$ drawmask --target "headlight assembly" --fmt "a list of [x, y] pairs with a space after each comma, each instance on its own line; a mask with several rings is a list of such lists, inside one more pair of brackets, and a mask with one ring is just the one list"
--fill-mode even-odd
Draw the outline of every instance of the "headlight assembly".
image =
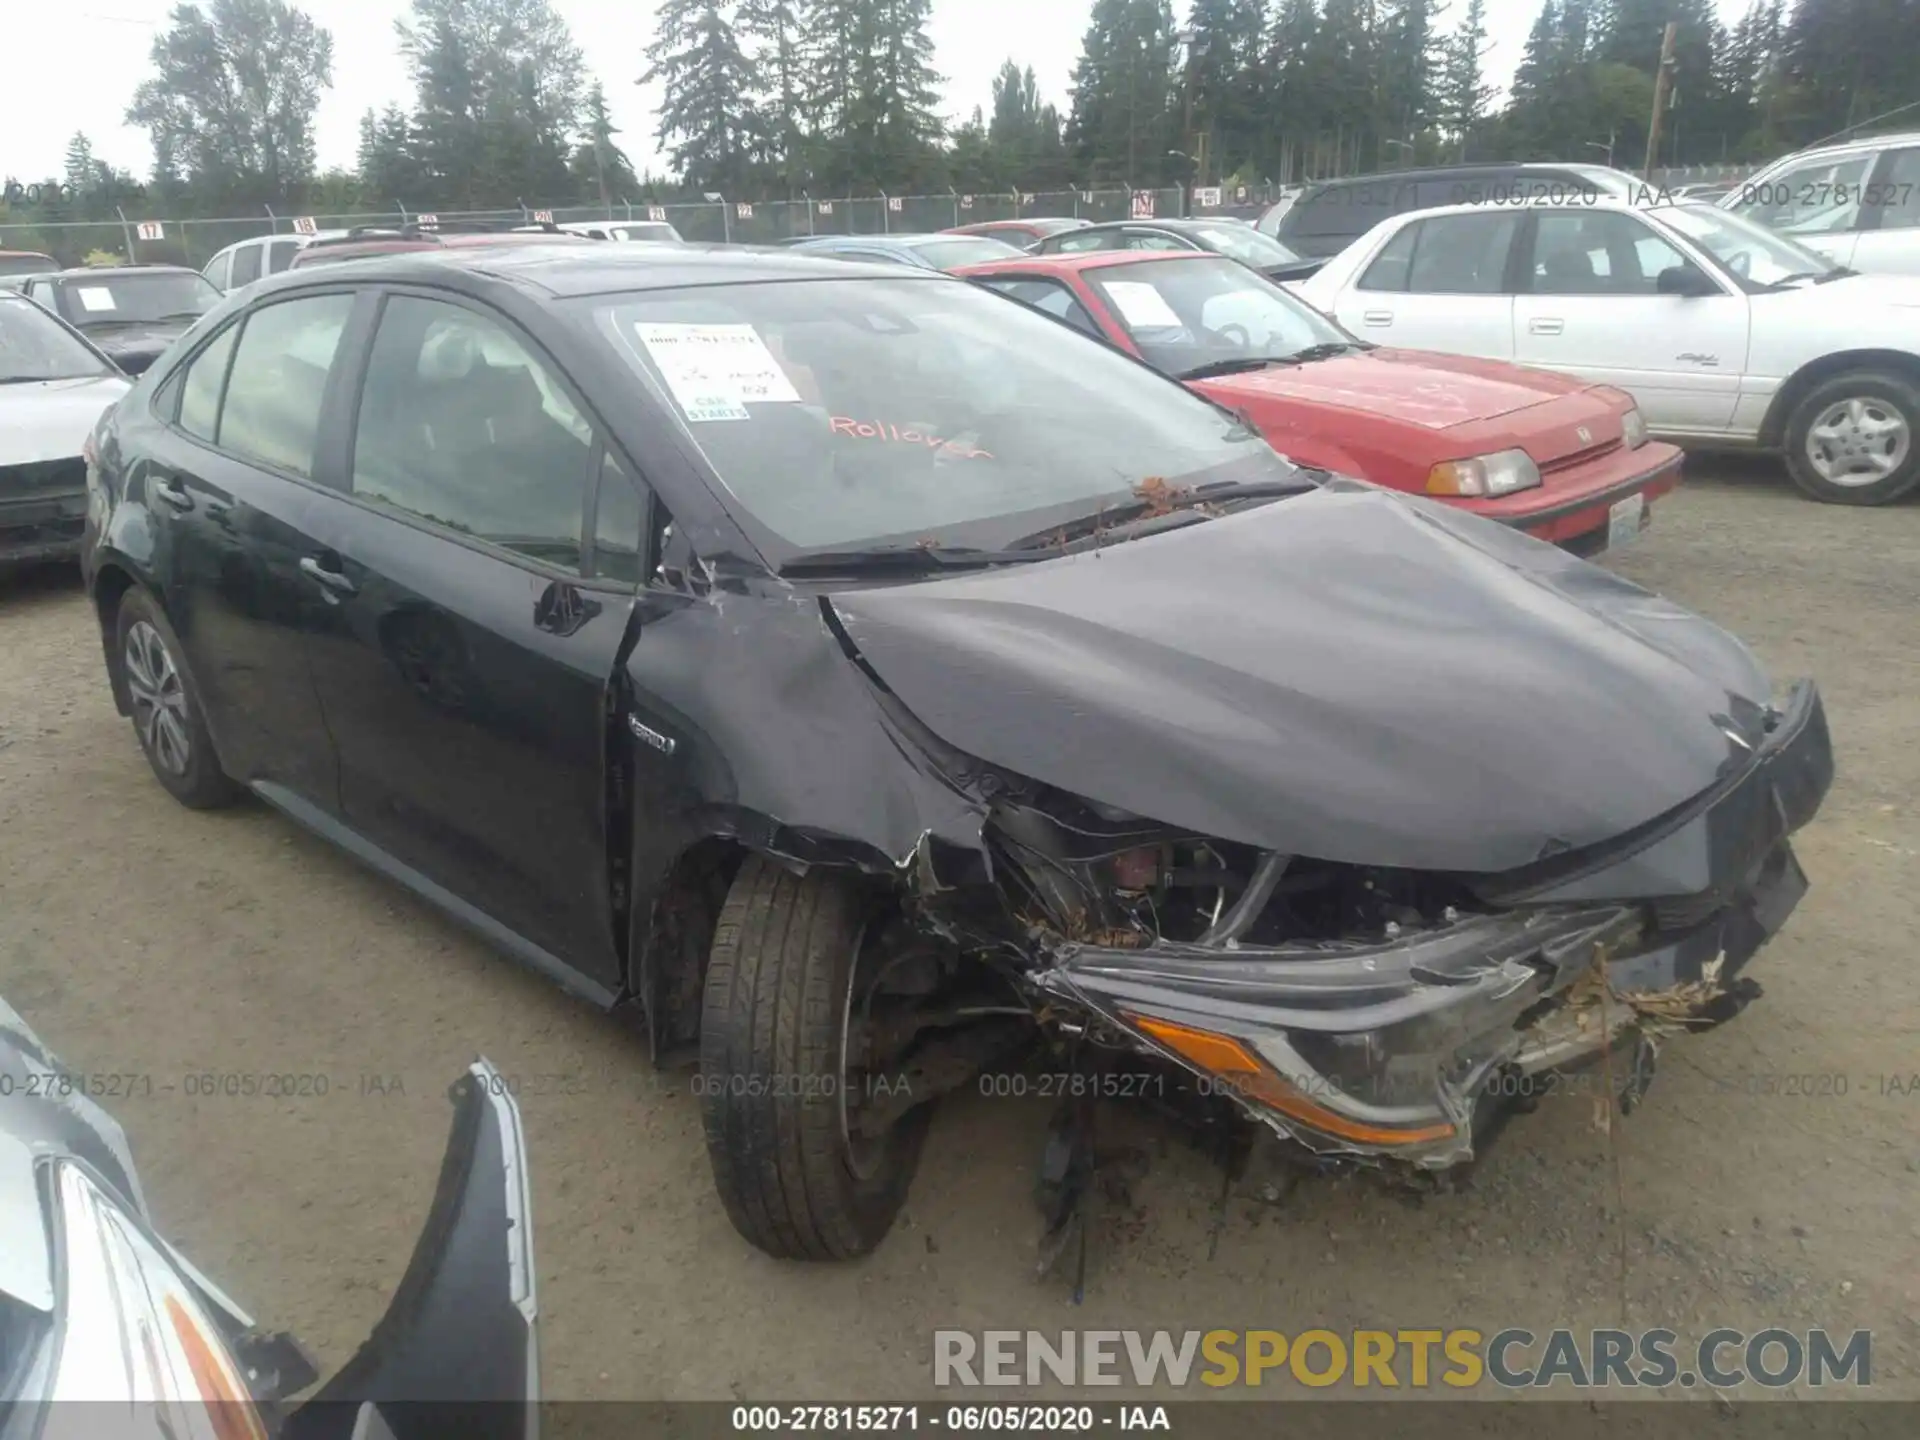
[[1473, 498], [1493, 498], [1540, 486], [1541, 478], [1537, 465], [1522, 449], [1511, 449], [1482, 456], [1439, 463], [1430, 470], [1425, 486], [1427, 494]]

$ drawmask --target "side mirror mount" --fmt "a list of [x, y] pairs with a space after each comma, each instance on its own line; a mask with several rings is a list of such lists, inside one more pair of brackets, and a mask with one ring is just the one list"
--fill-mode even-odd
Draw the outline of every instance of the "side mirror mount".
[[1720, 287], [1705, 272], [1690, 263], [1664, 268], [1657, 277], [1656, 286], [1658, 293], [1686, 298], [1700, 298], [1720, 293]]

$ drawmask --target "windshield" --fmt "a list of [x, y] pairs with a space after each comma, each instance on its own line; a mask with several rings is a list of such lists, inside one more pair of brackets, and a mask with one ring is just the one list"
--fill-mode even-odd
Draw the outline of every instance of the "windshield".
[[913, 250], [936, 267], [944, 270], [1003, 259], [1019, 257], [1023, 252], [1016, 247], [989, 236], [946, 236], [938, 239], [910, 243]]
[[1088, 271], [1086, 276], [1149, 363], [1171, 376], [1232, 360], [1282, 359], [1317, 346], [1357, 343], [1338, 326], [1261, 275], [1223, 258], [1147, 260]]
[[1760, 290], [1789, 279], [1823, 277], [1838, 270], [1833, 261], [1752, 221], [1706, 204], [1686, 203], [1661, 208], [1656, 213], [1676, 231], [1694, 241], [1721, 263], [1746, 290]]
[[1207, 248], [1257, 267], [1277, 265], [1300, 259], [1299, 255], [1271, 237], [1249, 226], [1233, 224], [1192, 226], [1192, 234]]
[[31, 300], [0, 299], [0, 383], [81, 378], [113, 373], [110, 366]]
[[77, 326], [130, 323], [148, 323], [173, 319], [192, 319], [214, 308], [223, 298], [220, 292], [198, 273], [167, 271], [107, 270], [59, 285], [59, 307], [64, 317]]
[[1296, 472], [1252, 432], [1219, 410], [1055, 321], [970, 285], [901, 277], [703, 287], [583, 300], [624, 360], [670, 400], [740, 509], [788, 548], [839, 550], [893, 543], [994, 547], [1114, 503], [1131, 503], [1134, 486], [1156, 478], [1172, 487], [1239, 480], [1285, 482]]

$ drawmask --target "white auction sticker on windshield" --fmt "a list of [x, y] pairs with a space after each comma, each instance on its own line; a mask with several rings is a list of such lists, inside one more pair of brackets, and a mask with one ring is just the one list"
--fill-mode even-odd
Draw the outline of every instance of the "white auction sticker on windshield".
[[690, 422], [750, 419], [746, 406], [752, 403], [798, 403], [801, 397], [755, 328], [746, 324], [636, 323], [635, 331]]
[[116, 308], [112, 291], [106, 287], [84, 286], [77, 288], [76, 293], [83, 308], [89, 312], [101, 312], [110, 311]]
[[1152, 284], [1141, 282], [1109, 281], [1103, 287], [1129, 327], [1162, 328], [1180, 328], [1183, 323], [1165, 299]]

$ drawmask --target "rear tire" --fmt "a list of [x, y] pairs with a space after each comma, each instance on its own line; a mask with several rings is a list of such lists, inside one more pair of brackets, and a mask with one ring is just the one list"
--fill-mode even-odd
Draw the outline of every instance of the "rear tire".
[[874, 1142], [850, 1140], [842, 1102], [849, 1094], [843, 1038], [858, 1007], [848, 1005], [862, 971], [857, 960], [876, 908], [848, 876], [816, 869], [801, 878], [757, 856], [747, 859], [730, 887], [716, 927], [704, 991], [699, 1075], [702, 1117], [714, 1179], [730, 1219], [742, 1236], [776, 1259], [845, 1260], [870, 1252], [886, 1236], [905, 1200], [930, 1113], [922, 1105]]
[[233, 803], [242, 792], [221, 768], [196, 690], [181, 658], [184, 649], [158, 606], [142, 591], [132, 588], [122, 597], [115, 619], [115, 656], [130, 704], [136, 736], [156, 778], [181, 804], [194, 809], [216, 809]]
[[1786, 429], [1785, 456], [1791, 478], [1803, 494], [1827, 503], [1872, 506], [1894, 502], [1920, 484], [1920, 389], [1906, 376], [1888, 371], [1855, 370], [1819, 383], [1793, 409]]

